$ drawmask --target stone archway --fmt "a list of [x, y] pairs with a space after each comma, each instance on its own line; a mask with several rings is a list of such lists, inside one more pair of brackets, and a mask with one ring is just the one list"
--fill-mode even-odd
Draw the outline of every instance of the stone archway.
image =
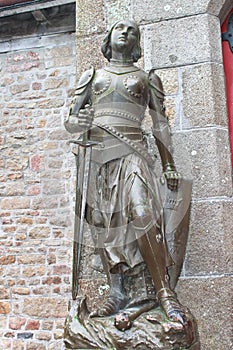
[[[229, 12], [232, 8], [233, 7], [232, 0], [225, 0], [221, 8], [218, 16], [220, 20], [221, 25], [222, 25], [225, 19]], [[211, 0], [211, 2], [214, 2], [214, 0]]]
[[227, 15], [232, 7], [232, 0], [217, 0], [219, 1], [214, 0], [210, 0], [207, 6], [206, 5], [207, 12], [215, 15], [219, 17], [221, 25], [224, 21]]

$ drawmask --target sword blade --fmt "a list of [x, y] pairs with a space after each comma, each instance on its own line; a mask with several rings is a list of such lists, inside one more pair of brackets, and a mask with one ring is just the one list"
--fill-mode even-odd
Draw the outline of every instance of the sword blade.
[[83, 245], [83, 237], [85, 217], [85, 213], [87, 198], [87, 194], [89, 178], [89, 174], [91, 158], [91, 154], [92, 148], [90, 144], [83, 144], [79, 143], [79, 152], [77, 160], [77, 177], [76, 194], [75, 217], [74, 235], [73, 250], [73, 263], [72, 286], [72, 297], [74, 301], [78, 295], [79, 281], [80, 265], [82, 245]]

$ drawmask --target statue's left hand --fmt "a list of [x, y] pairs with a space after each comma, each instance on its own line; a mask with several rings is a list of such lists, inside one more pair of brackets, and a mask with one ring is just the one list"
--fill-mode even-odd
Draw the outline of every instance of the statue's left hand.
[[176, 191], [178, 189], [180, 180], [181, 180], [181, 174], [179, 173], [175, 170], [168, 170], [170, 171], [165, 171], [163, 174], [166, 180], [168, 188], [173, 191]]

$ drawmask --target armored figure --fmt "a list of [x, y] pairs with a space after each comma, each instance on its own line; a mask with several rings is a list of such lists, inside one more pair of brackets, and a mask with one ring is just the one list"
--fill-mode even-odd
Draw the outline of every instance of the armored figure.
[[85, 217], [88, 223], [97, 233], [97, 246], [110, 286], [110, 293], [102, 306], [91, 314], [92, 317], [108, 316], [116, 313], [127, 305], [129, 301], [124, 289], [124, 274], [144, 262], [150, 273], [156, 292], [156, 298], [169, 319], [185, 323], [185, 313], [183, 307], [178, 301], [175, 292], [170, 288], [167, 269], [172, 263], [167, 247], [162, 204], [153, 166], [154, 160], [146, 148], [141, 127], [147, 107], [153, 122], [153, 132], [162, 162], [164, 178], [170, 190], [176, 191], [179, 185], [180, 175], [176, 170], [171, 149], [170, 132], [164, 106], [164, 96], [162, 82], [152, 69], [148, 74], [134, 65], [141, 56], [139, 27], [133, 21], [125, 20], [117, 23], [112, 27], [102, 46], [102, 52], [109, 62], [107, 66], [98, 70], [90, 69], [83, 74], [76, 89], [75, 98], [65, 125], [66, 129], [71, 133], [80, 132], [85, 133], [85, 138], [94, 142], [92, 148], [89, 178], [89, 188], [85, 210]]

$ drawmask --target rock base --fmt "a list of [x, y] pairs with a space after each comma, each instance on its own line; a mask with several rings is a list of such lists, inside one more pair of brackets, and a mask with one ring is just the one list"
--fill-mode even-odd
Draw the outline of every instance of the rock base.
[[[188, 309], [186, 309], [186, 322], [183, 326], [180, 322], [173, 322], [168, 319], [160, 308], [155, 306], [149, 311], [141, 313], [132, 323], [130, 329], [123, 331], [116, 328], [115, 323], [115, 315], [107, 317], [103, 317], [89, 318], [90, 314], [87, 307], [85, 298], [81, 298], [71, 302], [70, 310], [65, 325], [64, 342], [67, 350], [70, 349], [78, 350], [85, 349], [105, 349], [126, 350], [130, 349], [143, 350], [149, 349], [154, 350], [200, 350], [200, 346], [196, 324], [194, 318]], [[125, 309], [124, 312], [130, 315], [137, 314], [139, 306]]]

